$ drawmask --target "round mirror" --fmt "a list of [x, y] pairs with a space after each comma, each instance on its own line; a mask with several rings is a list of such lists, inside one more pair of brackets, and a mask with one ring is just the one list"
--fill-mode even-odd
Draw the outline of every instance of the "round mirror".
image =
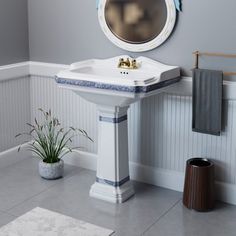
[[138, 52], [150, 50], [162, 44], [170, 35], [175, 25], [176, 13], [175, 5], [173, 0], [100, 0], [98, 12], [100, 24], [105, 34], [113, 43], [119, 47], [129, 51]]

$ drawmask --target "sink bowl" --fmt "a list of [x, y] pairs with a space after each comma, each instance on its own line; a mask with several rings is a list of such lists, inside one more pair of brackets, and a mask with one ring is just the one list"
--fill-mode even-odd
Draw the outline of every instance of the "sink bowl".
[[[102, 60], [88, 60], [72, 64], [68, 70], [61, 71], [56, 77], [56, 81], [60, 87], [71, 90], [87, 100], [96, 104], [99, 114], [98, 121], [98, 147], [97, 174], [95, 182], [91, 187], [90, 192], [90, 196], [100, 199], [115, 203], [122, 203], [134, 195], [134, 190], [130, 179], [129, 172], [128, 143], [127, 112], [129, 105], [145, 97], [159, 93], [166, 89], [166, 87], [172, 85], [180, 80], [180, 68], [176, 66], [168, 66], [145, 57], [141, 57], [137, 58], [138, 69], [132, 69], [118, 68], [119, 57]], [[120, 56], [126, 58], [129, 56]]]
[[56, 77], [56, 82], [62, 87], [70, 89], [91, 102], [101, 105], [119, 106], [122, 107], [127, 106], [143, 97], [149, 96], [153, 94], [153, 90], [156, 93], [161, 92], [163, 88], [179, 81], [180, 77], [180, 68], [176, 66], [169, 66], [142, 56], [136, 59], [139, 66], [139, 69], [122, 69], [117, 67], [118, 62], [120, 57], [125, 58], [129, 57], [125, 55], [123, 56], [102, 60], [95, 59], [74, 63], [70, 67], [68, 70], [61, 71]]
[[89, 81], [91, 81], [103, 83], [108, 83], [116, 85], [130, 86], [141, 85], [146, 85], [150, 83], [155, 81], [156, 78], [155, 78], [154, 74], [150, 72], [146, 73], [143, 69], [130, 71], [127, 69], [122, 70], [118, 68], [105, 68], [104, 66], [100, 66], [95, 62], [97, 61], [92, 61], [90, 65], [76, 68], [71, 70], [72, 74], [71, 75], [72, 80], [73, 79], [80, 75], [80, 79], [85, 79]]

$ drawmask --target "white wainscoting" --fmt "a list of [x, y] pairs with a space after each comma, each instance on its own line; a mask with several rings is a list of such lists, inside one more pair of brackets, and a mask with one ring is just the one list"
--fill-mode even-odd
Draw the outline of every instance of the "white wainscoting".
[[192, 110], [191, 103], [191, 97], [187, 96], [178, 96], [165, 93], [145, 99], [140, 103], [134, 105], [131, 109], [129, 113], [130, 118], [129, 123], [130, 130], [129, 134], [130, 138], [130, 156], [132, 161], [138, 163], [149, 166], [175, 171], [184, 172], [186, 160], [193, 157], [206, 157], [214, 160], [216, 167], [216, 176], [217, 180], [233, 184], [236, 184], [236, 107], [236, 101], [224, 100], [224, 130], [221, 137], [196, 133], [191, 131]]
[[[225, 82], [224, 87], [224, 122], [225, 126], [221, 136], [219, 137], [195, 133], [191, 131], [191, 78], [185, 78], [181, 82], [167, 90], [166, 92], [146, 99], [131, 106], [129, 113], [129, 129], [130, 163], [131, 177], [137, 180], [180, 191], [182, 191], [184, 178], [185, 162], [188, 158], [195, 157], [205, 157], [213, 159], [216, 164], [216, 175], [219, 199], [223, 200], [230, 203], [236, 204], [236, 102], [236, 83], [232, 82]], [[69, 66], [32, 62], [28, 63], [30, 79], [27, 77], [1, 82], [0, 85], [1, 96], [5, 93], [4, 98], [9, 100], [3, 101], [1, 97], [1, 109], [5, 107], [4, 116], [1, 110], [0, 123], [0, 128], [7, 128], [4, 135], [0, 137], [0, 151], [14, 146], [18, 144], [12, 137], [20, 130], [24, 128], [22, 124], [35, 117], [41, 119], [37, 109], [40, 107], [47, 109], [51, 108], [54, 113], [61, 120], [63, 125], [67, 126], [71, 125], [85, 129], [94, 140], [94, 144], [84, 139], [79, 138], [75, 140], [75, 145], [84, 147], [84, 152], [78, 152], [65, 159], [68, 163], [74, 164], [91, 169], [95, 169], [96, 165], [97, 137], [97, 114], [95, 105], [91, 104], [69, 91], [58, 88], [54, 81], [53, 76], [61, 69], [67, 68]], [[11, 126], [13, 121], [21, 125], [15, 127]], [[14, 103], [16, 108], [9, 109]], [[6, 119], [12, 116], [12, 122]], [[8, 135], [8, 141], [3, 140]], [[24, 106], [19, 109], [18, 106]], [[12, 94], [9, 99], [9, 94]]]
[[16, 139], [15, 137], [18, 133], [23, 132], [27, 130], [26, 123], [31, 121], [30, 112], [30, 81], [28, 75], [23, 77], [15, 78], [16, 79], [4, 80], [0, 81], [0, 152], [1, 152], [18, 145], [26, 140], [26, 138], [22, 137]]
[[74, 93], [68, 90], [62, 89], [58, 87], [53, 78], [49, 77], [35, 76], [31, 76], [30, 83], [30, 88], [31, 112], [31, 116], [32, 122], [35, 116], [41, 121], [42, 116], [40, 116], [41, 113], [37, 110], [40, 108], [47, 110], [51, 109], [53, 113], [57, 116], [64, 127], [68, 127], [72, 126], [78, 128], [86, 130], [89, 135], [95, 142], [92, 142], [85, 138], [80, 136], [74, 139], [74, 146], [79, 147], [83, 147], [82, 150], [89, 152], [95, 153], [97, 149], [97, 116], [96, 105], [89, 103]]

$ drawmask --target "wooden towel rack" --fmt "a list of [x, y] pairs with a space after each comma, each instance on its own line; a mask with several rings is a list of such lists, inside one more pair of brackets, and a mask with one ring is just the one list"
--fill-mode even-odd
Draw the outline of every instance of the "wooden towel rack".
[[[196, 51], [192, 53], [195, 55], [195, 68], [199, 68], [199, 56], [203, 56], [216, 57], [234, 58], [236, 58], [236, 54], [230, 54], [218, 53], [214, 53], [202, 52]], [[229, 76], [236, 76], [236, 72], [223, 72], [224, 75]]]

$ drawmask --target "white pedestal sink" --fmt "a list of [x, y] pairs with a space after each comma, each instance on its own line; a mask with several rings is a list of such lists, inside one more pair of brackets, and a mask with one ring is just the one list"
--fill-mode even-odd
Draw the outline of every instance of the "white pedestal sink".
[[[70, 89], [82, 97], [91, 102], [97, 104], [97, 108], [99, 112], [98, 150], [97, 173], [96, 181], [92, 186], [90, 192], [90, 196], [116, 203], [124, 202], [134, 194], [134, 190], [129, 175], [128, 140], [127, 117], [127, 112], [129, 105], [145, 97], [153, 95], [161, 92], [168, 86], [179, 81], [180, 77], [180, 68], [175, 66], [168, 66], [144, 57], [136, 58], [140, 68], [133, 70], [116, 68], [120, 57], [116, 57], [111, 59], [101, 60], [92, 60], [84, 61], [72, 64], [69, 70], [61, 71], [56, 77], [56, 81], [60, 87]], [[125, 58], [128, 56], [120, 56]]]

